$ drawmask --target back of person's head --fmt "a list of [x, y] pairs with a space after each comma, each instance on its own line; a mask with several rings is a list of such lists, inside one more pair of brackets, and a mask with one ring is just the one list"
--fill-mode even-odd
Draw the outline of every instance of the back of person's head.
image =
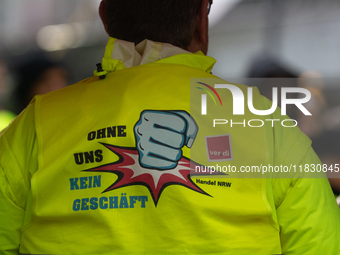
[[252, 78], [298, 78], [298, 74], [294, 71], [288, 66], [284, 64], [279, 60], [275, 57], [268, 54], [263, 54], [265, 55], [259, 55], [257, 56], [251, 61], [247, 75], [247, 77]]
[[189, 46], [192, 39], [195, 28], [197, 14], [202, 4], [202, 0], [105, 0], [105, 14], [107, 25], [107, 30], [110, 36], [115, 38], [132, 42], [137, 44], [146, 39], [158, 42], [165, 42], [185, 49]]

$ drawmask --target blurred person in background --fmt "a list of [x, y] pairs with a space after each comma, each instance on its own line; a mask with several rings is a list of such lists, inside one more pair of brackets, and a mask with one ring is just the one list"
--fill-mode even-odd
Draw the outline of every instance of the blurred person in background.
[[308, 89], [311, 93], [311, 98], [309, 102], [305, 103], [305, 107], [311, 112], [312, 116], [306, 116], [300, 113], [297, 117], [299, 122], [299, 126], [302, 131], [309, 137], [313, 140], [314, 139], [321, 135], [321, 134], [326, 127], [324, 126], [323, 117], [326, 111], [327, 105], [327, 100], [323, 90], [325, 85], [322, 76], [318, 73], [314, 71], [307, 71], [302, 73], [299, 77], [298, 82], [299, 87]]
[[[198, 87], [229, 83], [211, 74], [215, 60], [207, 56], [208, 42], [208, 16], [212, 0], [107, 0], [101, 2], [99, 12], [109, 37], [102, 64], [98, 66], [94, 76], [66, 88], [36, 97], [0, 137], [0, 251], [4, 254], [246, 254], [340, 254], [340, 214], [327, 179], [323, 178], [252, 178], [237, 178], [231, 173], [227, 175], [220, 173], [197, 176], [190, 163], [200, 167], [212, 164], [207, 156], [206, 140], [212, 141], [209, 146], [224, 146], [223, 155], [214, 150], [223, 165], [252, 166], [259, 164], [285, 165], [290, 164], [320, 164], [319, 160], [312, 149], [309, 139], [297, 128], [285, 128], [278, 124], [257, 128], [213, 129], [201, 115], [200, 106], [191, 109], [190, 78], [199, 78]], [[221, 93], [224, 107], [215, 108], [210, 114], [232, 118], [232, 97], [230, 93]], [[255, 90], [253, 94], [257, 109], [266, 110], [270, 103]], [[268, 118], [282, 120], [281, 112], [275, 111]], [[247, 94], [247, 87], [235, 84], [233, 88]], [[247, 112], [242, 117], [248, 120], [255, 116]], [[195, 89], [197, 98], [202, 98], [201, 90]], [[198, 155], [193, 155], [194, 149], [198, 150]], [[263, 120], [268, 117], [255, 115]]]
[[[258, 88], [262, 95], [263, 95], [272, 101], [272, 92], [274, 87], [278, 88], [278, 106], [281, 106], [281, 96], [280, 92], [282, 87], [297, 87], [296, 78], [298, 77], [297, 73], [286, 65], [282, 63], [275, 57], [269, 54], [262, 54], [253, 58], [250, 63], [246, 76], [248, 78], [252, 78], [249, 85], [258, 87]], [[295, 119], [297, 114], [297, 108], [293, 105], [287, 105], [287, 114], [290, 118]], [[296, 94], [292, 98], [296, 98]]]
[[[310, 71], [309, 72], [305, 72], [300, 75], [290, 67], [284, 64], [275, 57], [268, 54], [263, 54], [254, 58], [251, 62], [246, 76], [249, 78], [254, 78], [251, 85], [258, 87], [261, 93], [269, 99], [272, 100], [272, 93], [273, 87], [277, 87], [280, 94], [281, 87], [299, 87], [308, 89], [311, 93], [311, 100], [303, 105], [312, 113], [312, 116], [306, 116], [294, 105], [287, 105], [287, 115], [293, 119], [297, 119], [299, 128], [309, 137], [312, 139], [318, 136], [322, 131], [322, 116], [327, 105], [325, 96], [323, 92], [323, 82], [322, 78], [318, 73]], [[278, 105], [281, 106], [281, 95], [279, 94]], [[289, 95], [289, 98], [296, 98], [296, 95]]]
[[[247, 73], [247, 77], [254, 78], [251, 85], [258, 87], [261, 93], [272, 101], [272, 91], [273, 87], [281, 88], [284, 87], [299, 87], [308, 89], [311, 93], [311, 100], [303, 105], [311, 112], [312, 116], [306, 116], [300, 112], [294, 104], [287, 107], [287, 115], [293, 119], [297, 119], [299, 128], [310, 138], [313, 140], [313, 147], [320, 158], [323, 164], [331, 165], [340, 163], [339, 142], [339, 132], [331, 132], [323, 124], [331, 121], [323, 121], [322, 117], [326, 111], [327, 101], [323, 92], [324, 82], [321, 76], [316, 72], [310, 71], [304, 72], [300, 75], [282, 63], [276, 58], [272, 56], [264, 54], [256, 57], [251, 61], [249, 69]], [[340, 179], [334, 178], [329, 178], [331, 186], [335, 194], [339, 196], [340, 190]], [[277, 104], [280, 106], [280, 96]], [[332, 118], [337, 115], [332, 113]]]
[[34, 54], [24, 57], [13, 69], [13, 74], [15, 83], [15, 87], [8, 103], [9, 104], [8, 108], [12, 110], [15, 114], [19, 114], [29, 103], [35, 95], [39, 95], [43, 94], [66, 87], [68, 84], [68, 71], [62, 63], [52, 61], [40, 54]]

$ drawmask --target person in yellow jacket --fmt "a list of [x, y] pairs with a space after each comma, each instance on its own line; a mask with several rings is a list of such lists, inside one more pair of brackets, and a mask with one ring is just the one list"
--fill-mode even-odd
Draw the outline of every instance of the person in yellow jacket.
[[[262, 168], [316, 166], [321, 164], [311, 147], [310, 141], [298, 128], [282, 126], [286, 118], [278, 110], [267, 116], [256, 116], [246, 109], [243, 115], [233, 115], [232, 94], [213, 88], [230, 83], [210, 74], [215, 60], [207, 55], [207, 17], [210, 0], [180, 0], [176, 1], [144, 0], [107, 0], [101, 2], [100, 13], [110, 36], [102, 63], [93, 76], [67, 88], [36, 97], [0, 136], [0, 254], [265, 254], [340, 254], [340, 215], [326, 178], [295, 178], [308, 177], [296, 170], [283, 178], [271, 178], [273, 173]], [[254, 90], [252, 94], [254, 108], [262, 110], [270, 108], [271, 103]], [[209, 92], [217, 101], [216, 105], [209, 103], [206, 116], [199, 100]], [[261, 177], [242, 174], [252, 166], [262, 167]], [[247, 86], [231, 84], [232, 88], [249, 97]], [[215, 119], [232, 121], [233, 125], [216, 124]], [[255, 128], [254, 119], [265, 124]], [[279, 120], [265, 123], [267, 119]]]

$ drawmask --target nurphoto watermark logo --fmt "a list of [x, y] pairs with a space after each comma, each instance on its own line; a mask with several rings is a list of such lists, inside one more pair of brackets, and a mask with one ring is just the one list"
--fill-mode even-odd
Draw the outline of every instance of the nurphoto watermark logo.
[[[200, 175], [200, 179], [208, 178], [212, 182], [218, 178], [324, 178], [325, 173], [339, 176], [339, 164], [334, 160], [329, 164], [322, 161], [311, 164], [299, 164], [294, 159], [308, 147], [299, 146], [305, 142], [309, 144], [308, 139], [303, 136], [301, 132], [314, 131], [319, 127], [313, 128], [318, 124], [325, 125], [330, 123], [329, 118], [324, 117], [322, 109], [324, 101], [320, 102], [317, 94], [321, 81], [317, 78], [300, 78], [239, 78], [226, 81], [219, 78], [191, 78], [190, 83], [190, 115], [197, 125], [197, 134], [194, 146], [190, 150], [190, 158], [197, 163], [190, 166]], [[339, 84], [335, 79], [332, 84]], [[221, 173], [218, 177], [215, 173]]]
[[[210, 107], [208, 101], [213, 101], [216, 107], [218, 105], [215, 98], [218, 98], [220, 106], [223, 106], [224, 100], [232, 101], [232, 109], [227, 109], [229, 110], [228, 114], [232, 113], [232, 116], [246, 116], [245, 106], [247, 110], [254, 115], [259, 116], [269, 116], [276, 112], [280, 101], [281, 115], [287, 118], [282, 119], [270, 118], [246, 118], [241, 121], [236, 121], [232, 119], [220, 118], [213, 118], [213, 127], [220, 125], [230, 124], [230, 127], [239, 127], [243, 126], [256, 127], [262, 127], [267, 123], [274, 127], [275, 122], [279, 122], [284, 127], [294, 127], [298, 125], [298, 121], [287, 116], [287, 108], [292, 107], [299, 111], [306, 116], [312, 116], [311, 112], [303, 105], [307, 103], [311, 100], [311, 93], [307, 88], [279, 86], [277, 88], [273, 82], [268, 85], [272, 90], [271, 99], [272, 101], [269, 109], [257, 109], [254, 105], [254, 98], [258, 101], [259, 93], [255, 92], [253, 87], [246, 88], [247, 94], [239, 86], [231, 84], [209, 84], [202, 82], [196, 82], [197, 88], [203, 91], [200, 101], [201, 107], [201, 116], [207, 115]], [[220, 96], [226, 93], [230, 93], [231, 97]], [[212, 100], [208, 100], [208, 95], [209, 95]], [[215, 110], [216, 108], [210, 110]]]

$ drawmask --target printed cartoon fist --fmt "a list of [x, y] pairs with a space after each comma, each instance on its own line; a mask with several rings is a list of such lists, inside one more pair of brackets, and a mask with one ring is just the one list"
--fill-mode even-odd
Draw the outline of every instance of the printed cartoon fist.
[[135, 125], [134, 130], [136, 141], [136, 145], [139, 155], [139, 162], [142, 167], [159, 170], [166, 170], [175, 168], [178, 162], [182, 156], [182, 152], [181, 148], [185, 145], [190, 148], [195, 140], [198, 129], [197, 125], [193, 118], [185, 111], [159, 111], [147, 110], [142, 112], [139, 120]]

